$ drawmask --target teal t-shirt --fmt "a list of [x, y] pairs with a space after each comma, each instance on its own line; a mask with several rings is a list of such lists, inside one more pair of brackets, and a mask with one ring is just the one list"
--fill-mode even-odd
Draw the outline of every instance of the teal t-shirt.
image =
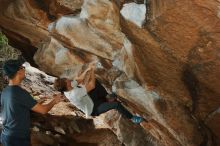
[[3, 123], [3, 128], [2, 132], [3, 134], [8, 136], [25, 137], [29, 137], [30, 135], [30, 111], [36, 104], [37, 103], [28, 92], [20, 87], [21, 86], [8, 86], [2, 91], [1, 96], [2, 115]]

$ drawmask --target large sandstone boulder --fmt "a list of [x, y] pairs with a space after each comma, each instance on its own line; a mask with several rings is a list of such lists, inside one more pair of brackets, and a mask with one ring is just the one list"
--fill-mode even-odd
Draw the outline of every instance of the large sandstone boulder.
[[[217, 145], [218, 139], [220, 139], [218, 122], [219, 122], [220, 91], [219, 93], [220, 53], [219, 31], [220, 29], [219, 10], [220, 2], [213, 0], [187, 0], [183, 1], [177, 0], [169, 0], [165, 1], [159, 0], [138, 1], [126, 0], [117, 1], [103, 0], [86, 0], [82, 1], [54, 0], [39, 1], [31, 0], [18, 0], [14, 1], [0, 0], [1, 4], [0, 8], [0, 26], [11, 42], [11, 44], [22, 51], [24, 55], [31, 63], [47, 73], [53, 75], [71, 78], [87, 64], [93, 61], [97, 61], [96, 76], [111, 93], [112, 90], [120, 96], [120, 100], [134, 113], [138, 113], [150, 121], [142, 123], [142, 128], [152, 137], [163, 145], [170, 146], [180, 146]], [[135, 13], [141, 11], [140, 19], [136, 19], [129, 17], [128, 8]], [[146, 12], [144, 21], [142, 18], [144, 11]], [[125, 145], [130, 145], [126, 141]]]

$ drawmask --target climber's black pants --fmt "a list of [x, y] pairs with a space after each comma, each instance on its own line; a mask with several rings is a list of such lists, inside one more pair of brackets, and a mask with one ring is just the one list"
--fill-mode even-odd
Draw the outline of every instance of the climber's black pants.
[[113, 102], [107, 102], [106, 97], [108, 93], [107, 92], [105, 88], [100, 84], [98, 80], [96, 80], [96, 84], [94, 89], [87, 94], [91, 97], [91, 98], [94, 104], [94, 106], [93, 111], [91, 115], [93, 116], [97, 116], [112, 109], [115, 109], [121, 113], [121, 114], [129, 119], [130, 119], [132, 118], [132, 114], [120, 104], [121, 103], [117, 101]]
[[108, 111], [112, 109], [115, 109], [119, 112], [125, 117], [129, 119], [133, 118], [132, 117], [132, 114], [126, 109], [122, 106], [120, 102], [116, 101], [117, 102], [105, 102], [101, 104], [96, 108], [98, 109], [94, 109], [97, 116], [98, 115], [99, 115]]

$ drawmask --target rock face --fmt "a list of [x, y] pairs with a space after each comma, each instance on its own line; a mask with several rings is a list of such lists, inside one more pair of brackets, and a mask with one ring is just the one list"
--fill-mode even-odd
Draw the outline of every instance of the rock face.
[[[21, 50], [26, 58], [33, 64], [37, 65], [40, 69], [52, 75], [64, 77], [73, 78], [77, 72], [81, 70], [84, 65], [93, 61], [98, 61], [96, 72], [97, 77], [110, 92], [113, 90], [119, 95], [121, 100], [132, 112], [140, 114], [146, 119], [152, 119], [147, 122], [142, 122], [142, 129], [159, 144], [167, 146], [179, 146], [220, 145], [219, 111], [220, 103], [220, 75], [220, 51], [219, 32], [220, 28], [219, 1], [213, 0], [171, 0], [161, 1], [163, 0], [134, 1], [141, 5], [146, 4], [146, 18], [142, 28], [135, 23], [123, 17], [120, 12], [124, 4], [134, 2], [130, 0], [113, 1], [105, 0], [80, 0], [76, 1], [62, 0], [48, 0], [44, 1], [28, 0], [18, 0], [14, 1], [0, 0], [1, 4], [0, 8], [0, 27], [10, 40], [12, 45]], [[123, 142], [127, 145], [132, 145], [131, 142]]]

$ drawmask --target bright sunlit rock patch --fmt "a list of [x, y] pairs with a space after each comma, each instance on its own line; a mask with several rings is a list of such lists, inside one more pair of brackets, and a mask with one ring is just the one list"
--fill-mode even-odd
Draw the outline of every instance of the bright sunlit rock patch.
[[145, 20], [146, 11], [146, 7], [145, 4], [127, 3], [129, 4], [124, 4], [122, 10], [120, 11], [122, 15], [125, 19], [129, 20], [137, 25], [137, 26], [142, 27], [143, 24]]

